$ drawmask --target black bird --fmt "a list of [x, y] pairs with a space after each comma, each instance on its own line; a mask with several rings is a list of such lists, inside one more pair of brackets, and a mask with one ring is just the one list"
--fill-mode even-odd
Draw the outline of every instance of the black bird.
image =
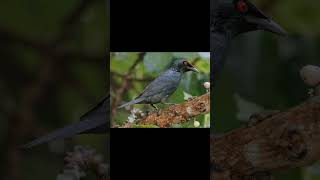
[[259, 30], [263, 30], [271, 32], [280, 35], [286, 35], [286, 32], [276, 23], [268, 17], [261, 11], [251, 3], [247, 0], [211, 0], [210, 8], [211, 24], [211, 46], [211, 56], [213, 59], [213, 63], [211, 63], [211, 79], [214, 85], [225, 63], [225, 58], [227, 49], [230, 43], [231, 39], [240, 34], [245, 33], [251, 31]]
[[23, 149], [31, 148], [32, 147], [41, 144], [49, 142], [53, 140], [59, 139], [66, 138], [79, 134], [106, 134], [108, 129], [110, 128], [110, 120], [108, 116], [106, 115], [110, 113], [110, 95], [109, 95], [101, 101], [98, 105], [88, 112], [81, 117], [79, 122], [72, 124], [57, 130], [53, 132], [34, 140], [33, 141], [22, 146]]
[[181, 58], [177, 58], [179, 59], [174, 59], [173, 62], [169, 68], [158, 77], [149, 84], [140, 95], [133, 100], [118, 107], [121, 108], [129, 105], [136, 104], [149, 104], [156, 109], [157, 109], [154, 105], [154, 104], [159, 103], [164, 103], [168, 97], [174, 93], [178, 87], [183, 74], [186, 72], [190, 71], [199, 72], [196, 68], [185, 59]]

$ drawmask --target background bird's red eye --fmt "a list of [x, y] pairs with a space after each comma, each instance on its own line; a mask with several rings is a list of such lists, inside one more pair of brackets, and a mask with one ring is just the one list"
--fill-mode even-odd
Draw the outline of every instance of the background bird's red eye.
[[237, 2], [237, 10], [241, 13], [246, 13], [248, 11], [248, 7], [246, 3], [246, 2], [243, 1], [245, 0], [241, 0]]

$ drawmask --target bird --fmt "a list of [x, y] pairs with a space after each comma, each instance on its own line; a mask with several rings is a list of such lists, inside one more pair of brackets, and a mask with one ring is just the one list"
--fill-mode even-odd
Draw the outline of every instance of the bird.
[[43, 144], [58, 139], [68, 138], [79, 134], [107, 134], [107, 132], [110, 128], [110, 120], [108, 116], [106, 115], [110, 114], [110, 95], [106, 97], [92, 109], [80, 117], [80, 121], [66, 126], [62, 128], [56, 130], [48, 134], [38, 138], [20, 147], [22, 149], [29, 149], [37, 145]]
[[287, 34], [285, 30], [279, 25], [269, 17], [267, 16], [253, 4], [247, 0], [211, 0], [210, 7], [210, 44], [210, 48], [212, 55], [213, 63], [211, 63], [211, 70], [210, 77], [214, 87], [223, 67], [226, 62], [226, 53], [232, 39], [238, 35], [252, 31], [261, 30], [267, 31], [283, 36]]
[[172, 63], [168, 69], [161, 74], [148, 85], [147, 85], [142, 93], [133, 100], [122, 105], [117, 108], [123, 108], [123, 107], [135, 104], [149, 104], [156, 109], [159, 109], [153, 104], [161, 103], [165, 103], [166, 100], [175, 92], [178, 87], [181, 80], [183, 74], [188, 71], [199, 72], [192, 64], [185, 59], [183, 58], [177, 58], [173, 59]]

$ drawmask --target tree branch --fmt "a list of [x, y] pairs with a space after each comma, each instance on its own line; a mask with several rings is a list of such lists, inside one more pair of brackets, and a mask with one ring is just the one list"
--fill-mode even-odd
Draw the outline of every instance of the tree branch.
[[268, 179], [272, 179], [271, 172], [277, 170], [306, 166], [320, 159], [320, 96], [316, 96], [309, 99], [305, 102], [285, 112], [279, 112], [267, 117], [258, 119], [248, 127], [239, 128], [219, 137], [211, 136], [210, 141], [211, 147], [210, 152], [211, 174], [211, 179], [218, 180], [231, 180], [256, 179], [260, 178]]
[[[206, 114], [210, 112], [210, 93], [207, 93], [203, 95], [192, 99], [181, 104], [179, 104], [173, 105], [165, 109], [162, 109], [156, 112], [153, 112], [149, 114], [141, 119], [137, 120], [137, 124], [140, 125], [154, 125], [158, 126], [162, 128], [169, 127], [173, 124], [176, 124], [185, 122], [189, 120], [189, 119], [202, 114]], [[124, 127], [129, 128], [127, 127], [132, 127], [133, 123], [127, 123], [127, 124], [122, 127]]]

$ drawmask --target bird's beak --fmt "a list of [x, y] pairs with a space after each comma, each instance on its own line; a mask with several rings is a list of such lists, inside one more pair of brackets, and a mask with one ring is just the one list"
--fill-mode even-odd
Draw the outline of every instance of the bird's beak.
[[246, 16], [245, 18], [248, 23], [256, 25], [257, 29], [268, 31], [282, 36], [286, 36], [287, 34], [287, 32], [279, 25], [275, 22], [269, 18], [263, 18], [252, 16]]
[[198, 69], [193, 66], [192, 67], [188, 67], [189, 70], [192, 71], [199, 73]]

